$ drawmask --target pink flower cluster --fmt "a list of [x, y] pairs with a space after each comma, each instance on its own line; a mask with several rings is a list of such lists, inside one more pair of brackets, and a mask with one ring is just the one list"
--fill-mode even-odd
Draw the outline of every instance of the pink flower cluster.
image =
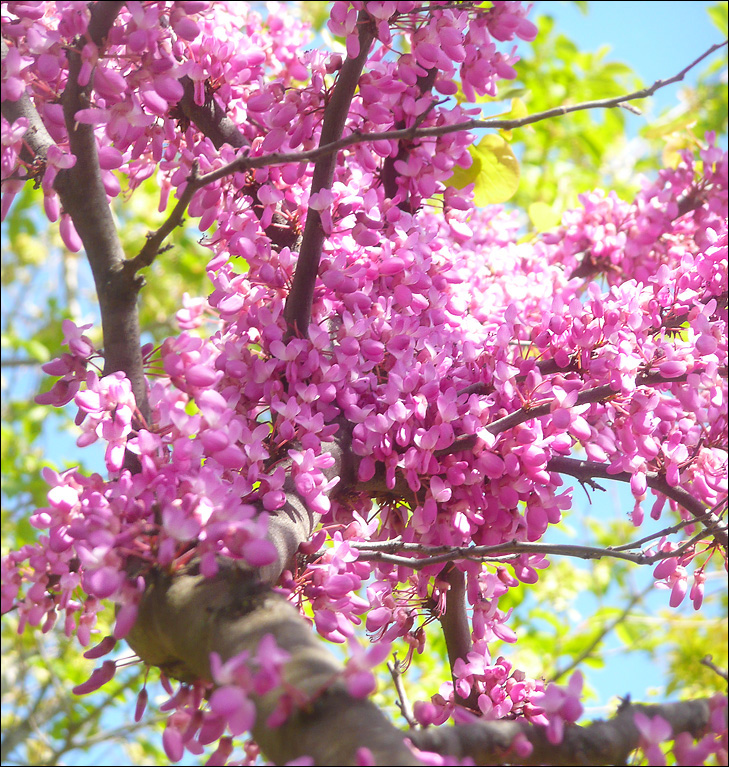
[[[103, 599], [121, 604], [113, 637], [122, 638], [133, 624], [144, 581], [126, 576], [129, 557], [153, 569], [199, 557], [202, 574], [214, 575], [222, 555], [262, 568], [278, 559], [267, 525], [294, 492], [322, 526], [302, 548], [302, 570], [285, 574], [278, 585], [310, 605], [316, 630], [332, 642], [349, 642], [362, 622], [378, 644], [368, 653], [355, 648], [343, 678], [354, 696], [372, 691], [371, 668], [397, 637], [422, 653], [425, 623], [443, 614], [448, 588], [441, 563], [414, 570], [405, 563], [364, 561], [357, 542], [450, 547], [538, 541], [572, 501], [550, 459], [578, 454], [632, 477], [633, 523], [641, 525], [650, 476], [659, 476], [710, 507], [726, 496], [727, 316], [727, 157], [709, 137], [703, 150], [645, 186], [632, 205], [600, 193], [585, 195], [556, 232], [520, 243], [516, 217], [498, 209], [474, 211], [470, 192], [448, 185], [455, 165], [468, 166], [471, 135], [460, 131], [436, 138], [359, 143], [342, 152], [330, 187], [310, 195], [311, 166], [295, 162], [232, 175], [195, 192], [188, 212], [210, 236], [208, 272], [213, 288], [207, 302], [188, 298], [178, 316], [183, 331], [158, 350], [165, 374], [149, 385], [152, 420], [139, 426], [129, 382], [119, 374], [102, 378], [87, 369], [94, 350], [80, 327], [63, 325], [69, 352], [44, 368], [60, 380], [38, 402], [78, 405], [82, 445], [102, 439], [111, 480], [47, 471], [49, 505], [32, 516], [40, 541], [3, 558], [3, 612], [16, 606], [24, 624], [49, 626], [65, 611], [65, 629], [87, 644]], [[81, 75], [93, 86], [91, 103], [75, 119], [94, 126], [107, 195], [119, 194], [117, 171], [124, 171], [131, 190], [156, 173], [162, 204], [184, 189], [194, 161], [204, 173], [235, 158], [232, 146], [217, 148], [175, 109], [190, 78], [195, 103], [216, 99], [243, 132], [251, 156], [314, 148], [342, 56], [297, 52], [308, 33], [292, 14], [270, 14], [266, 22], [240, 4], [128, 2], [102, 49], [86, 44]], [[513, 54], [500, 53], [494, 41], [534, 38], [522, 4], [496, 2], [486, 11], [450, 3], [404, 2], [334, 3], [329, 29], [345, 38], [350, 57], [359, 49], [357, 14], [366, 13], [378, 36], [348, 114], [345, 133], [452, 124], [472, 116], [468, 107], [421, 92], [419, 82], [435, 67], [434, 90], [441, 95], [493, 93], [498, 79], [513, 77]], [[522, 554], [504, 566], [461, 561], [474, 647], [439, 693], [415, 712], [423, 725], [465, 716], [456, 699], [473, 696], [483, 717], [519, 716], [547, 725], [554, 743], [579, 715], [580, 676], [565, 690], [537, 683], [488, 650], [493, 640], [516, 641], [498, 601], [515, 585], [535, 582], [547, 559]], [[3, 73], [6, 99], [30, 93], [56, 145], [42, 168], [49, 220], [60, 216], [51, 180], [71, 162], [59, 98], [67, 79], [66, 47], [88, 26], [88, 7], [74, 3], [32, 5], [11, 2], [3, 6], [12, 50]], [[217, 686], [207, 714], [200, 713], [201, 690], [186, 687], [175, 695], [164, 743], [171, 759], [220, 738], [216, 759], [229, 757], [231, 741], [253, 722], [249, 692], [278, 684], [281, 655], [272, 649], [254, 674], [243, 657], [212, 665]], [[283, 314], [298, 255], [270, 238], [273, 224], [299, 231], [311, 209], [319, 213], [326, 236], [307, 335], [291, 338]], [[346, 422], [351, 428], [358, 480], [340, 496], [329, 444]], [[31, 173], [19, 159], [26, 124], [1, 125], [3, 178]], [[684, 598], [692, 554], [661, 562], [655, 576], [671, 585], [673, 606]], [[205, 313], [218, 317], [214, 334], [204, 340], [193, 333]], [[125, 449], [137, 455], [142, 470], [134, 476], [122, 468]], [[60, 217], [67, 246], [79, 246], [71, 221]], [[390, 54], [393, 35], [405, 35], [409, 54]], [[702, 572], [699, 565], [689, 598], [700, 605]], [[651, 517], [660, 518], [666, 498], [656, 492]], [[4, 193], [3, 209], [20, 187], [14, 180]], [[112, 668], [103, 665], [92, 686]]]
[[[151, 175], [158, 164], [167, 170], [186, 167], [175, 187], [187, 177], [192, 160], [196, 156], [203, 172], [209, 170], [204, 157], [218, 156], [211, 142], [196, 146], [191, 129], [179, 131], [173, 110], [184, 94], [182, 78], [190, 78], [195, 102], [203, 105], [211, 89], [217, 89], [217, 97], [227, 102], [249, 95], [264, 78], [280, 79], [283, 87], [293, 76], [302, 79], [307, 75], [295, 55], [304, 33], [302, 25], [286, 13], [272, 18], [264, 34], [260, 17], [249, 13], [245, 4], [221, 8], [196, 0], [176, 2], [130, 3], [121, 11], [102, 50], [89, 41], [83, 48], [80, 85], [93, 85], [93, 101], [75, 115], [76, 123], [95, 125], [102, 178], [108, 197], [115, 197], [122, 191], [115, 171], [124, 167], [132, 190]], [[69, 154], [61, 98], [68, 76], [66, 50], [78, 35], [85, 36], [91, 14], [88, 8], [66, 3], [32, 6], [22, 1], [3, 4], [3, 33], [9, 43], [9, 53], [3, 64], [3, 99], [17, 100], [25, 91], [30, 92], [46, 128], [56, 144], [45, 159], [43, 185], [50, 221], [58, 220], [58, 201], [51, 184], [58, 170], [72, 165], [76, 158]], [[2, 157], [3, 179], [15, 174], [21, 178], [31, 173], [18, 159], [27, 121], [20, 120], [10, 126], [2, 117]], [[80, 250], [80, 242], [70, 219], [64, 213], [60, 230], [66, 244], [72, 251]], [[22, 184], [3, 185], [3, 215]], [[241, 34], [246, 29], [246, 44], [240, 47], [224, 41]], [[171, 188], [168, 179], [162, 185], [161, 211]], [[244, 126], [245, 110], [236, 107], [232, 116]]]
[[[551, 262], [560, 264], [571, 273], [587, 277], [604, 275], [611, 286], [633, 279], [641, 283], [654, 282], [662, 264], [670, 268], [678, 262], [692, 267], [691, 260], [711, 246], [716, 246], [725, 225], [728, 195], [727, 184], [727, 155], [716, 143], [716, 136], [707, 133], [705, 146], [699, 150], [698, 157], [687, 151], [683, 151], [678, 167], [660, 171], [657, 182], [644, 180], [644, 187], [631, 205], [622, 201], [612, 192], [607, 195], [600, 190], [581, 196], [582, 208], [565, 213], [561, 227], [543, 238], [556, 247], [548, 254]], [[715, 285], [708, 288], [709, 295], [721, 295], [721, 281], [726, 279], [725, 267], [723, 277], [718, 273]]]
[[[233, 751], [233, 738], [251, 729], [256, 719], [256, 710], [250, 694], [263, 695], [282, 684], [282, 669], [290, 655], [280, 649], [271, 635], [265, 635], [254, 656], [244, 651], [223, 663], [216, 653], [211, 654], [211, 666], [213, 685], [197, 685], [181, 684], [176, 693], [168, 681], [164, 684], [171, 698], [161, 706], [161, 710], [171, 712], [161, 740], [166, 754], [172, 763], [179, 761], [186, 751], [196, 755], [204, 754], [204, 746], [217, 741], [217, 746], [207, 762], [224, 764]], [[285, 696], [282, 700], [283, 709], [272, 714], [267, 725], [274, 727], [289, 714], [292, 702]], [[136, 719], [141, 719], [146, 703], [146, 690], [142, 690]]]
[[508, 660], [501, 656], [493, 662], [488, 661], [488, 651], [484, 643], [476, 644], [474, 650], [468, 654], [466, 661], [458, 659], [453, 671], [456, 682], [444, 682], [430, 701], [418, 701], [414, 706], [414, 714], [422, 725], [440, 725], [451, 717], [457, 722], [474, 721], [474, 715], [462, 707], [462, 702], [472, 695], [476, 698], [480, 716], [487, 720], [520, 717], [536, 724], [548, 724], [544, 714], [545, 710], [539, 703], [543, 693], [543, 683], [527, 678], [523, 671], [514, 668]]
[[62, 323], [64, 338], [63, 344], [69, 346], [69, 353], [65, 353], [43, 366], [42, 370], [52, 376], [60, 376], [49, 391], [36, 396], [35, 400], [38, 404], [53, 405], [57, 407], [63, 406], [72, 400], [79, 391], [86, 378], [87, 368], [90, 361], [97, 354], [91, 342], [83, 333], [91, 324], [78, 327], [71, 320], [65, 319]]
[[98, 474], [87, 477], [72, 469], [61, 474], [46, 468], [42, 474], [51, 487], [48, 496], [49, 506], [37, 510], [30, 520], [33, 526], [48, 533], [41, 536], [37, 544], [29, 544], [3, 558], [2, 601], [3, 613], [17, 605], [20, 617], [20, 631], [27, 624], [49, 631], [61, 613], [65, 613], [64, 629], [67, 636], [75, 634], [83, 646], [88, 645], [96, 623], [96, 614], [104, 607], [100, 600], [113, 598], [130, 606], [118, 615], [117, 638], [121, 638], [131, 626], [135, 609], [143, 584], [127, 580], [123, 567], [127, 553], [136, 533], [141, 534], [145, 529], [135, 498], [126, 494], [134, 491], [129, 476], [125, 477], [111, 489]]
[[445, 3], [436, 3], [431, 13], [418, 17], [419, 3], [409, 0], [394, 2], [388, 0], [366, 3], [337, 0], [332, 9], [329, 28], [334, 34], [346, 37], [347, 54], [355, 57], [359, 51], [357, 14], [365, 10], [375, 23], [378, 38], [385, 49], [392, 45], [394, 34], [406, 33], [410, 43], [411, 52], [398, 58], [398, 76], [401, 81], [410, 85], [433, 68], [438, 72], [434, 88], [443, 95], [454, 95], [461, 88], [468, 100], [474, 101], [476, 94], [496, 95], [496, 84], [499, 79], [514, 79], [516, 74], [511, 65], [517, 60], [512, 54], [506, 55], [497, 51], [495, 41], [511, 41], [516, 37], [528, 41], [535, 40], [537, 27], [526, 18], [527, 9], [519, 3], [497, 2], [485, 13], [469, 14], [468, 10]]
[[[661, 560], [654, 570], [653, 574], [658, 586], [662, 586], [671, 590], [669, 603], [671, 607], [678, 607], [683, 601], [687, 593], [695, 610], [699, 610], [703, 602], [706, 574], [703, 566], [693, 571], [693, 584], [689, 592], [688, 585], [689, 572], [686, 567], [691, 563], [698, 553], [695, 547], [691, 547], [676, 556]], [[670, 553], [678, 550], [678, 545], [670, 541], [662, 540], [658, 548], [660, 553]]]

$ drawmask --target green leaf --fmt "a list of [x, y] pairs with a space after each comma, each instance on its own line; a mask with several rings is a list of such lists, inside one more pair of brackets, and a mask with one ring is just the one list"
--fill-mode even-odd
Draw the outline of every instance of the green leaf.
[[518, 189], [520, 173], [518, 162], [509, 145], [502, 137], [496, 134], [488, 134], [475, 146], [470, 147], [469, 151], [473, 160], [472, 164], [468, 169], [457, 168], [449, 182], [453, 186], [461, 188], [474, 183], [474, 202], [479, 207], [504, 202], [510, 199]]
[[685, 132], [696, 124], [698, 118], [693, 114], [686, 112], [675, 117], [665, 122], [658, 122], [647, 126], [641, 131], [641, 135], [648, 139], [662, 138], [676, 132]]
[[22, 341], [21, 343], [31, 357], [35, 360], [42, 363], [48, 362], [51, 358], [50, 352], [45, 345], [36, 339], [29, 339], [26, 341]]
[[727, 35], [728, 23], [728, 13], [729, 3], [725, 2], [720, 2], [713, 6], [707, 9], [710, 19], [723, 35]]
[[528, 214], [535, 231], [541, 233], [549, 230], [558, 225], [561, 219], [559, 212], [555, 211], [553, 207], [544, 202], [538, 201], [530, 205], [528, 209]]
[[325, 26], [329, 17], [329, 10], [327, 0], [308, 0], [307, 2], [298, 4], [303, 16], [312, 26], [314, 30], [321, 31]]

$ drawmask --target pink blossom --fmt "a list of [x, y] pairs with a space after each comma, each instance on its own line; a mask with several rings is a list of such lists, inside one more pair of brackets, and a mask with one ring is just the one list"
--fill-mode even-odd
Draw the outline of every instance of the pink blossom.
[[634, 715], [634, 722], [640, 733], [640, 739], [641, 745], [650, 764], [661, 765], [665, 765], [666, 761], [660, 746], [661, 743], [671, 737], [672, 733], [672, 729], [670, 725], [666, 720], [659, 716], [649, 717], [641, 711], [636, 711]]
[[95, 691], [108, 682], [114, 676], [116, 669], [116, 662], [108, 660], [104, 662], [100, 668], [95, 669], [90, 678], [85, 682], [73, 688], [73, 693], [77, 695], [83, 695]]
[[582, 692], [583, 680], [581, 672], [574, 672], [571, 677], [566, 690], [553, 683], [549, 685], [544, 693], [537, 694], [532, 700], [544, 711], [548, 718], [547, 737], [551, 743], [556, 744], [562, 741], [564, 729], [564, 723], [575, 723], [582, 714], [583, 710], [580, 698]]
[[[447, 590], [441, 563], [417, 570], [406, 565], [425, 545], [448, 548], [538, 541], [572, 504], [553, 459], [586, 456], [612, 475], [629, 476], [637, 527], [654, 478], [683, 488], [708, 509], [726, 497], [726, 384], [716, 372], [727, 364], [722, 297], [727, 293], [726, 154], [710, 134], [696, 154], [687, 153], [627, 201], [603, 192], [585, 192], [555, 230], [523, 242], [518, 216], [497, 207], [475, 209], [472, 188], [455, 189], [453, 173], [472, 164], [472, 133], [458, 131], [402, 143], [392, 140], [354, 144], [340, 152], [331, 180], [312, 194], [311, 164], [271, 165], [220, 179], [195, 193], [187, 214], [208, 238], [210, 296], [185, 298], [176, 316], [182, 331], [155, 349], [144, 350], [150, 409], [142, 420], [129, 381], [119, 372], [106, 376], [84, 326], [63, 321], [66, 351], [43, 368], [58, 380], [36, 402], [78, 406], [79, 445], [103, 444], [108, 477], [47, 470], [48, 503], [29, 517], [39, 539], [3, 558], [2, 610], [16, 610], [21, 624], [49, 629], [59, 617], [66, 633], [89, 645], [105, 598], [119, 602], [113, 636], [89, 652], [100, 657], [132, 629], [145, 584], [138, 567], [170, 570], [199, 560], [201, 577], [215, 577], [228, 559], [273, 572], [283, 555], [269, 535], [269, 516], [305, 507], [312, 536], [299, 547], [298, 570], [278, 580], [327, 640], [347, 645], [349, 659], [340, 677], [352, 696], [369, 696], [391, 640], [402, 638], [410, 659], [427, 649], [423, 621], [443, 614]], [[89, 103], [74, 117], [92, 126], [107, 196], [121, 191], [113, 171], [125, 168], [130, 195], [150, 178], [160, 184], [160, 211], [185, 192], [194, 162], [204, 174], [235, 160], [237, 149], [218, 146], [172, 108], [184, 96], [180, 78], [189, 76], [196, 105], [213, 99], [244, 132], [249, 156], [317, 147], [331, 82], [360, 45], [358, 13], [369, 14], [376, 37], [346, 119], [345, 136], [411, 126], [444, 127], [473, 118], [471, 104], [516, 76], [514, 40], [533, 40], [536, 30], [521, 3], [423, 5], [407, 2], [332, 3], [328, 29], [345, 42], [341, 54], [304, 51], [308, 33], [296, 15], [270, 13], [265, 21], [245, 4], [126, 3], [100, 49], [85, 36], [91, 12], [84, 4], [8, 4], [13, 33], [3, 71], [3, 99], [29, 93], [52, 139], [43, 178], [44, 210], [71, 251], [84, 247], [52, 185], [73, 163], [61, 100], [69, 65], [63, 51], [83, 40], [81, 82], [90, 84]], [[416, 718], [425, 725], [469, 718], [458, 699], [473, 694], [483, 718], [519, 717], [544, 726], [555, 744], [581, 715], [582, 677], [576, 673], [565, 688], [531, 679], [488, 648], [519, 639], [498, 600], [520, 584], [534, 584], [549, 561], [524, 554], [499, 565], [457, 562], [464, 575], [473, 647], [430, 701], [415, 703]], [[228, 759], [232, 741], [253, 725], [253, 698], [281, 687], [288, 655], [267, 636], [253, 656], [210, 657], [214, 688], [183, 684], [162, 707], [169, 715], [162, 743], [171, 760], [219, 740], [213, 759]], [[320, 220], [326, 238], [307, 329], [292, 335], [284, 314], [297, 263], [297, 245], [282, 246], [271, 233], [305, 228], [308, 215]], [[688, 596], [697, 610], [703, 600], [705, 554], [694, 549], [675, 556], [684, 531], [646, 553], [663, 552], [653, 574], [675, 608]], [[2, 127], [3, 215], [22, 187], [26, 119]], [[337, 482], [334, 440], [350, 427], [357, 480]], [[277, 726], [296, 709], [298, 692], [286, 689], [266, 726]], [[370, 561], [359, 552], [362, 544], [393, 546], [400, 563]], [[655, 721], [637, 724], [652, 756], [664, 734]], [[694, 744], [676, 739], [679, 759], [708, 752], [709, 740]], [[91, 691], [111, 678], [109, 660], [80, 688]], [[438, 68], [434, 100], [419, 85], [430, 67]], [[352, 640], [362, 623], [375, 641], [366, 651]], [[127, 450], [139, 458], [139, 474], [123, 469]], [[517, 758], [526, 758], [530, 746], [520, 739], [512, 744]], [[657, 520], [667, 501], [658, 494], [649, 515]], [[680, 199], [696, 200], [697, 209], [678, 216]]]

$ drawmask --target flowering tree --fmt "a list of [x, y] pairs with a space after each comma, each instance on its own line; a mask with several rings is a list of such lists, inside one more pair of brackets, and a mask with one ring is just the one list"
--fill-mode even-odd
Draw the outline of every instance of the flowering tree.
[[[66, 351], [43, 368], [58, 380], [36, 402], [77, 407], [81, 446], [103, 441], [107, 475], [45, 470], [49, 503], [30, 518], [40, 537], [3, 558], [2, 610], [18, 614], [20, 626], [50, 630], [57, 620], [87, 648], [104, 605], [117, 604], [112, 631], [84, 653], [102, 659], [124, 639], [147, 667], [158, 667], [170, 696], [163, 744], [171, 761], [217, 743], [209, 763], [253, 763], [259, 751], [276, 763], [352, 764], [489, 763], [619, 763], [640, 746], [651, 763], [662, 763], [661, 741], [669, 741], [680, 764], [727, 759], [725, 696], [654, 706], [623, 705], [612, 720], [580, 727], [582, 678], [577, 671], [565, 687], [535, 679], [491, 651], [494, 643], [519, 640], [500, 604], [518, 584], [534, 584], [551, 557], [614, 558], [649, 567], [674, 608], [688, 598], [699, 610], [708, 570], [726, 565], [727, 336], [727, 157], [711, 135], [627, 202], [599, 191], [584, 196], [556, 228], [519, 243], [519, 217], [494, 206], [517, 191], [518, 165], [502, 132], [585, 109], [626, 107], [664, 84], [609, 99], [487, 121], [473, 105], [515, 76], [513, 41], [537, 35], [521, 3], [334, 2], [327, 28], [344, 43], [341, 54], [306, 49], [310, 32], [293, 14], [260, 16], [243, 5], [191, 1], [3, 4], [2, 210], [31, 180], [43, 190], [45, 213], [71, 252], [85, 251], [93, 272], [103, 326], [103, 350], [95, 349], [82, 326], [63, 321]], [[210, 296], [186, 299], [177, 316], [181, 331], [158, 346], [141, 344], [137, 303], [146, 299], [142, 271], [165, 256], [165, 242], [187, 215], [208, 233]], [[540, 540], [573, 502], [564, 475], [594, 489], [604, 482], [628, 483], [633, 496], [632, 523], [666, 519], [659, 532], [602, 547], [555, 545]], [[398, 690], [404, 668], [427, 649], [426, 624], [439, 622], [450, 668], [430, 700], [398, 703], [410, 729], [398, 730], [372, 701], [373, 668], [387, 659], [396, 640], [408, 650], [389, 666]], [[153, 176], [163, 211], [172, 196], [174, 209], [136, 253], [125, 253], [109, 202], [121, 194], [120, 173], [133, 196]], [[96, 690], [113, 678], [118, 661], [106, 659], [76, 693]], [[314, 635], [348, 648], [342, 663]], [[373, 643], [365, 650], [353, 637], [363, 621]], [[251, 732], [243, 753], [234, 752], [233, 738]], [[142, 717], [148, 693], [141, 690], [137, 716]]]

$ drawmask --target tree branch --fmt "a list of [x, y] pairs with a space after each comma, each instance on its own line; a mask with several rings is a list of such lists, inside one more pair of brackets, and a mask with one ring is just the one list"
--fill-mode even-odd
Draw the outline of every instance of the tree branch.
[[717, 511], [720, 506], [726, 503], [726, 497], [723, 501], [706, 511], [702, 518], [693, 518], [685, 520], [660, 530], [635, 541], [610, 548], [615, 551], [624, 551], [638, 548], [651, 541], [659, 539], [677, 532], [687, 526], [692, 525], [698, 522], [708, 521], [708, 515]]
[[[420, 730], [410, 732], [409, 737], [417, 748], [436, 752], [459, 758], [470, 757], [476, 764], [563, 765], [585, 765], [626, 764], [630, 753], [640, 745], [640, 734], [634, 722], [634, 713], [641, 712], [650, 717], [660, 716], [671, 724], [674, 733], [687, 732], [698, 738], [709, 724], [711, 709], [709, 699], [699, 699], [658, 705], [623, 704], [616, 715], [608, 721], [597, 721], [585, 727], [575, 725], [565, 727], [563, 741], [555, 745], [549, 742], [544, 728], [528, 723], [502, 720]], [[512, 747], [517, 736], [527, 739], [532, 746], [530, 755], [517, 755]]]
[[[711, 529], [705, 529], [683, 544], [678, 550], [670, 552], [659, 552], [655, 554], [631, 553], [622, 550], [570, 544], [555, 544], [521, 541], [514, 541], [488, 546], [431, 546], [415, 543], [407, 543], [397, 540], [378, 542], [352, 542], [352, 547], [360, 551], [359, 559], [363, 561], [381, 561], [418, 570], [437, 564], [459, 560], [500, 562], [507, 561], [520, 554], [535, 555], [533, 554], [568, 556], [585, 560], [596, 560], [604, 558], [613, 558], [641, 565], [650, 565], [667, 558], [673, 558], [689, 548], [702, 539], [715, 534]], [[399, 556], [396, 552], [410, 553], [423, 558]]]
[[[484, 429], [493, 435], [497, 435], [527, 421], [548, 415], [553, 411], [554, 399], [544, 399], [537, 402], [528, 404], [508, 415], [489, 423]], [[609, 383], [579, 392], [576, 402], [569, 407], [577, 407], [582, 405], [608, 401], [620, 397], [621, 393], [614, 390]], [[447, 455], [464, 450], [471, 450], [479, 443], [479, 437], [473, 433], [457, 437], [450, 446], [433, 452], [436, 457]], [[673, 378], [669, 378], [657, 373], [636, 376], [636, 386], [652, 386], [676, 383], [687, 380], [688, 374]], [[476, 384], [473, 389], [469, 388], [459, 393], [487, 393], [480, 390], [481, 384]]]
[[397, 705], [406, 721], [411, 728], [417, 727], [418, 723], [415, 717], [402, 681], [403, 675], [401, 664], [395, 653], [393, 661], [388, 662], [387, 666], [393, 680], [398, 698]]
[[249, 141], [229, 117], [211, 92], [201, 106], [194, 101], [194, 83], [190, 77], [186, 75], [179, 80], [184, 90], [183, 98], [177, 103], [176, 108], [186, 119], [194, 123], [198, 130], [211, 140], [216, 149], [220, 149], [222, 145], [226, 143], [237, 149], [251, 145]]
[[[28, 121], [29, 126], [23, 138], [32, 153], [30, 160], [37, 158], [45, 164], [48, 149], [56, 144], [46, 129], [35, 107], [28, 94], [24, 91], [16, 102], [8, 99], [3, 100], [1, 105], [2, 113], [11, 124], [21, 117]], [[0, 41], [0, 49], [4, 63], [9, 51], [6, 41], [3, 37]]]
[[[308, 754], [317, 765], [355, 765], [357, 749], [367, 747], [374, 754], [376, 764], [420, 765], [404, 742], [404, 734], [394, 727], [370, 700], [351, 698], [340, 678], [343, 667], [313, 635], [311, 628], [295, 607], [229, 560], [221, 558], [219, 573], [211, 578], [190, 571], [150, 577], [140, 606], [139, 617], [127, 641], [146, 663], [158, 666], [169, 676], [189, 681], [210, 680], [209, 654], [216, 652], [224, 662], [244, 651], [254, 656], [264, 635], [273, 634], [279, 647], [292, 656], [284, 668], [285, 690], [279, 687], [264, 695], [251, 694], [258, 713], [252, 735], [268, 758], [278, 765]], [[280, 704], [286, 690], [296, 690], [297, 699], [305, 703], [296, 707], [281, 725], [274, 728], [266, 727], [266, 721]]]
[[[409, 150], [404, 142], [398, 142], [398, 154], [387, 156], [383, 162], [381, 176], [386, 198], [394, 199], [399, 191], [397, 181], [399, 176], [394, 164], [399, 160], [406, 162]], [[416, 86], [420, 96], [431, 91], [438, 73], [438, 69], [434, 67], [427, 71], [427, 74], [418, 76]], [[398, 207], [409, 213], [413, 212], [411, 208], [410, 200], [406, 198], [398, 201]], [[421, 124], [430, 110], [425, 110], [415, 122], [415, 126]], [[405, 120], [400, 120], [395, 124], [395, 129], [400, 130], [405, 128]]]
[[715, 672], [721, 678], [726, 682], [729, 681], [729, 673], [725, 670], [720, 668], [715, 664], [713, 663], [713, 659], [711, 655], [708, 655], [700, 660], [700, 663]]
[[[465, 573], [451, 563], [445, 568], [441, 577], [450, 585], [446, 593], [446, 604], [444, 613], [439, 617], [447, 650], [449, 662], [455, 690], [456, 679], [453, 672], [456, 661], [460, 658], [465, 663], [472, 648], [471, 631], [467, 614], [465, 579]], [[476, 691], [474, 687], [466, 700], [455, 691], [456, 699], [463, 705], [474, 710], [478, 710]]]
[[[300, 544], [309, 539], [320, 519], [320, 515], [312, 512], [298, 492], [291, 471], [291, 458], [282, 463], [286, 471], [286, 478], [283, 489], [286, 496], [286, 502], [283, 508], [269, 512], [267, 537], [273, 542], [277, 552], [276, 562], [258, 569], [257, 574], [261, 581], [272, 585], [276, 583], [284, 569], [291, 566]], [[351, 426], [340, 419], [338, 430], [332, 441], [322, 443], [322, 453], [326, 453], [335, 460], [330, 468], [322, 470], [328, 480], [338, 477], [339, 482], [331, 491], [333, 497], [340, 493], [344, 493], [351, 489], [356, 477], [351, 447]], [[264, 511], [261, 504], [260, 511]]]
[[[689, 492], [680, 487], [674, 487], [669, 485], [664, 475], [652, 471], [646, 473], [646, 480], [649, 487], [660, 492], [675, 501], [701, 521], [723, 547], [727, 548], [728, 540], [726, 524], [714, 513], [707, 513], [707, 509], [703, 502], [696, 498]], [[615, 473], [611, 472], [609, 464], [587, 461], [560, 456], [553, 456], [547, 463], [546, 470], [570, 475], [582, 482], [587, 482], [596, 478], [616, 480], [620, 482], [629, 483], [633, 475], [626, 471]]]
[[[78, 78], [82, 63], [80, 51], [86, 40], [79, 40], [75, 47], [68, 50], [69, 74], [62, 100], [70, 151], [76, 158], [75, 166], [58, 172], [53, 184], [65, 212], [69, 215], [82, 242], [92, 271], [101, 312], [105, 360], [104, 375], [120, 370], [129, 378], [139, 411], [146, 420], [150, 415], [140, 345], [140, 336], [136, 301], [142, 282], [124, 268], [125, 257], [114, 223], [102, 180], [93, 126], [76, 123], [75, 113], [89, 104], [90, 85], [79, 87]], [[21, 116], [27, 117], [30, 126], [24, 137], [34, 159], [46, 163], [48, 149], [55, 143], [46, 130], [29, 96], [25, 92], [16, 103], [5, 99], [2, 104], [2, 112], [10, 122]], [[97, 2], [92, 5], [88, 33], [93, 43], [100, 48], [123, 3], [124, 2]], [[2, 41], [3, 59], [7, 53], [7, 45]]]
[[[137, 307], [137, 295], [144, 282], [124, 269], [125, 256], [115, 225], [102, 180], [93, 125], [76, 123], [76, 112], [89, 106], [91, 86], [79, 86], [78, 79], [82, 63], [80, 51], [84, 41], [80, 41], [74, 49], [67, 51], [69, 66], [68, 81], [62, 99], [63, 108], [71, 153], [76, 156], [76, 165], [57, 176], [54, 186], [82, 241], [91, 267], [101, 311], [105, 359], [104, 375], [121, 370], [130, 379], [138, 408], [145, 419], [150, 417], [140, 344], [140, 334]], [[97, 2], [92, 6], [89, 32], [95, 45], [101, 47], [111, 25], [123, 6], [123, 2]]]
[[[319, 211], [309, 207], [300, 250], [290, 292], [285, 305], [284, 314], [290, 333], [306, 337], [308, 333], [315, 283], [325, 235]], [[342, 66], [330, 100], [326, 106], [320, 139], [320, 147], [333, 144], [341, 137], [349, 112], [349, 107], [374, 38], [373, 22], [366, 10], [361, 10], [358, 17], [359, 53], [355, 58], [348, 57]], [[323, 155], [315, 164], [310, 191], [311, 195], [331, 187], [333, 181], [337, 154], [333, 151]]]
[[[250, 142], [227, 115], [212, 93], [207, 94], [206, 100], [201, 106], [194, 102], [194, 82], [186, 74], [179, 81], [183, 87], [183, 96], [170, 114], [181, 120], [192, 122], [198, 130], [211, 140], [217, 150], [226, 143], [237, 149], [250, 146]], [[128, 261], [125, 266], [131, 274], [151, 265], [159, 254], [165, 249], [161, 247], [165, 240], [177, 227], [182, 226], [187, 209], [195, 193], [210, 182], [200, 176], [197, 161], [193, 161], [191, 172], [186, 181], [186, 186], [173, 210], [159, 229], [147, 234], [147, 241], [138, 255]], [[280, 247], [293, 244], [293, 237], [283, 235], [288, 228], [280, 226], [283, 220], [281, 213], [275, 213], [271, 224], [264, 230], [272, 242]], [[263, 208], [256, 196], [259, 184], [252, 181], [242, 189], [254, 198], [253, 209], [260, 220]]]
[[350, 135], [327, 143], [321, 142], [318, 148], [302, 152], [272, 153], [253, 157], [242, 155], [226, 165], [205, 175], [202, 179], [203, 183], [210, 183], [233, 173], [244, 170], [284, 164], [315, 161], [351, 146], [369, 142], [388, 140], [399, 140], [442, 136], [450, 133], [480, 129], [512, 130], [558, 116], [591, 109], [620, 107], [626, 102], [648, 97], [661, 88], [683, 79], [687, 72], [712, 53], [727, 45], [727, 41], [714, 45], [697, 59], [672, 78], [655, 82], [652, 86], [615, 98], [585, 102], [567, 106], [560, 106], [518, 119], [502, 119], [470, 120], [454, 124], [421, 128], [417, 124], [406, 129], [375, 132], [354, 132]]
[[[675, 500], [711, 529], [717, 540], [726, 548], [727, 538], [726, 528], [715, 514], [708, 514], [704, 504], [682, 488], [670, 486], [664, 476], [656, 471], [646, 472], [648, 486]], [[609, 471], [609, 465], [559, 456], [553, 456], [547, 463], [547, 470], [571, 475], [583, 482], [588, 482], [594, 478], [611, 479], [629, 483], [632, 475], [627, 472], [614, 473]], [[544, 400], [524, 407], [502, 418], [492, 422], [485, 427], [489, 433], [496, 435], [528, 420], [548, 415], [553, 407], [553, 400]], [[607, 384], [580, 392], [573, 406], [604, 401], [620, 396]], [[434, 452], [436, 458], [464, 450], [472, 450], [480, 440], [476, 434], [458, 436], [450, 446]], [[649, 373], [636, 378], [636, 385], [653, 386], [676, 383], [686, 380], [688, 374], [674, 378], [667, 378], [658, 373]]]
[[150, 266], [161, 251], [163, 242], [175, 229], [183, 224], [185, 212], [196, 191], [200, 188], [198, 170], [198, 160], [193, 160], [192, 169], [185, 188], [174, 208], [167, 219], [160, 228], [147, 234], [147, 241], [137, 256], [125, 262], [125, 268], [132, 276], [142, 268]]

